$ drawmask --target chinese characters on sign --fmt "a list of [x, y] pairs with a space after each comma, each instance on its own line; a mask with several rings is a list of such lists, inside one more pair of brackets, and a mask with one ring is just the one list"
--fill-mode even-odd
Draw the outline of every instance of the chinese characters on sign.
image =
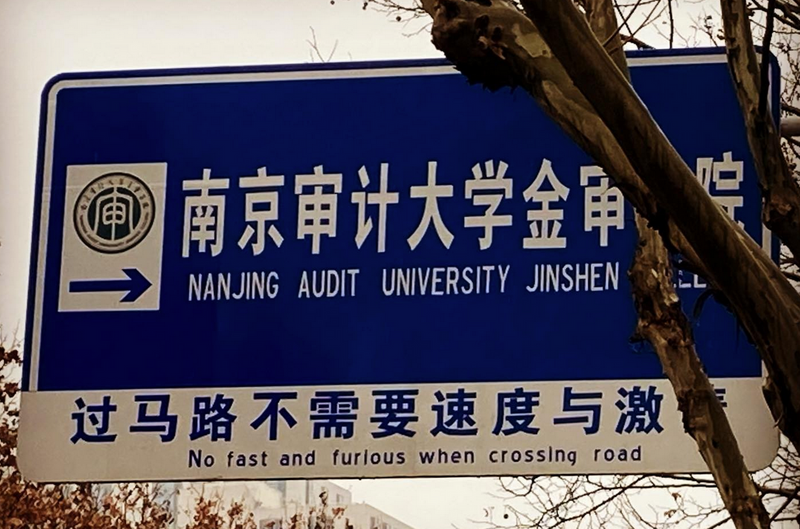
[[[416, 229], [406, 237], [409, 248], [415, 250], [431, 228], [443, 247], [450, 248], [456, 235], [445, 224], [441, 211], [451, 200], [458, 200], [454, 185], [437, 184], [438, 161], [429, 161], [426, 184], [413, 185], [406, 191], [389, 189], [389, 163], [381, 163], [377, 180], [364, 165], [356, 172], [361, 189], [352, 192], [349, 202], [357, 206], [358, 221], [354, 243], [361, 250], [374, 230], [374, 250], [383, 254], [387, 248], [387, 230], [391, 208], [403, 200], [424, 200], [423, 214]], [[183, 237], [183, 257], [190, 258], [194, 252], [216, 256], [222, 251], [225, 239], [226, 199], [224, 191], [229, 189], [232, 178], [211, 177], [212, 169], [204, 169], [201, 180], [184, 180], [183, 188], [186, 192]], [[311, 174], [299, 174], [294, 176], [294, 192], [297, 202], [296, 237], [300, 240], [310, 239], [310, 251], [314, 256], [323, 252], [324, 238], [336, 238], [339, 233], [338, 211], [343, 179], [351, 175], [325, 172], [322, 165], [316, 165]], [[463, 228], [476, 228], [479, 250], [491, 249], [495, 238], [503, 236], [500, 228], [513, 226], [513, 215], [502, 212], [503, 200], [513, 199], [513, 182], [507, 162], [488, 160], [473, 166], [472, 177], [464, 180], [463, 197], [474, 206], [476, 214], [463, 217]], [[569, 240], [561, 234], [564, 211], [563, 206], [572, 192], [557, 175], [551, 161], [544, 158], [536, 175], [521, 193], [528, 206], [527, 217], [531, 234], [520, 241], [520, 247], [527, 250], [567, 248]], [[278, 250], [285, 239], [279, 229], [279, 194], [287, 179], [284, 175], [269, 175], [266, 166], [257, 169], [257, 176], [242, 176], [238, 181], [246, 202], [245, 219], [235, 219], [236, 226], [245, 223], [238, 242], [239, 249], [249, 248], [254, 256], [264, 253], [267, 236]], [[609, 246], [610, 230], [624, 230], [624, 200], [620, 191], [612, 186], [610, 178], [598, 166], [582, 166], [580, 170], [580, 187], [583, 193], [584, 231], [597, 233], [599, 247]], [[697, 178], [734, 220], [744, 201], [740, 191], [743, 174], [743, 162], [732, 160], [732, 152], [723, 152], [720, 158], [697, 158]]]
[[[435, 402], [427, 414], [417, 410], [416, 401], [419, 389], [373, 390], [369, 422], [376, 426], [369, 434], [376, 440], [396, 435], [411, 438], [418, 434], [453, 436], [475, 436], [480, 432], [475, 419], [477, 393], [461, 387], [452, 392], [434, 391]], [[291, 429], [305, 419], [311, 421], [313, 439], [341, 438], [346, 439], [353, 437], [355, 424], [360, 405], [354, 391], [318, 390], [306, 405], [299, 401], [297, 392], [254, 392], [251, 399], [264, 403], [262, 412], [249, 423], [236, 423], [240, 427], [264, 431], [267, 440], [277, 441], [283, 428]], [[560, 415], [545, 418], [537, 411], [540, 405], [540, 392], [517, 387], [510, 391], [496, 393], [492, 436], [507, 436], [520, 434], [537, 435], [540, 431], [537, 425], [549, 420], [555, 425], [582, 425], [584, 435], [598, 434], [604, 393], [600, 391], [578, 392], [571, 386], [564, 386]], [[175, 439], [179, 415], [170, 412], [170, 394], [146, 394], [134, 395], [138, 410], [136, 423], [129, 425], [116, 424], [114, 417], [118, 407], [111, 395], [105, 395], [97, 402], [88, 403], [82, 396], [74, 401], [72, 443], [114, 443], [119, 428], [129, 426], [129, 432], [154, 434], [165, 444]], [[659, 421], [663, 396], [655, 386], [644, 387], [633, 385], [619, 388], [612, 408], [606, 411], [615, 417], [615, 434], [658, 434], [665, 430]], [[222, 393], [194, 397], [192, 413], [180, 416], [191, 423], [189, 439], [193, 441], [206, 438], [213, 442], [231, 442], [237, 417], [235, 410], [235, 399]], [[724, 404], [725, 388], [716, 388], [717, 395]]]

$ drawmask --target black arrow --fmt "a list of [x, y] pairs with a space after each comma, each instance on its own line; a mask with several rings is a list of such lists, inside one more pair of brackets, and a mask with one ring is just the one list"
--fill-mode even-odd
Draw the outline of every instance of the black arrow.
[[151, 282], [136, 268], [125, 268], [121, 270], [127, 275], [127, 279], [82, 280], [74, 281], [70, 281], [69, 286], [69, 292], [75, 293], [98, 292], [128, 292], [119, 300], [124, 303], [134, 302], [151, 286]]

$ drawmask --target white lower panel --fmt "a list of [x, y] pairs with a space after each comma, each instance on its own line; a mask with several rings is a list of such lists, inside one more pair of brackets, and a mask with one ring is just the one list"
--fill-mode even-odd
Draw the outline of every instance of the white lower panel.
[[[22, 400], [18, 457], [24, 477], [37, 481], [158, 481], [236, 479], [524, 475], [540, 474], [701, 472], [707, 470], [692, 439], [684, 433], [674, 394], [665, 380], [583, 382], [426, 384], [366, 386], [279, 388], [213, 388], [135, 391], [24, 392]], [[770, 464], [777, 450], [778, 435], [762, 396], [760, 379], [727, 379], [714, 382], [725, 393], [726, 408], [749, 469], [758, 469]], [[417, 389], [413, 414], [406, 403], [398, 417], [417, 417], [404, 426], [416, 434], [374, 437], [387, 413], [377, 413], [373, 390]], [[193, 419], [198, 430], [195, 398], [218, 395], [233, 399], [229, 442], [222, 426], [215, 441], [209, 434], [192, 439]], [[254, 393], [296, 391], [297, 397], [279, 402], [297, 423], [290, 429], [286, 417], [278, 415], [277, 439], [269, 440], [271, 418], [254, 428], [253, 423], [262, 413], [268, 401], [255, 399]], [[343, 409], [332, 424], [330, 401], [323, 399], [314, 412], [310, 410], [317, 391], [354, 391], [359, 404], [356, 410]], [[600, 398], [573, 399], [573, 405], [601, 406], [597, 433], [589, 433], [592, 411], [564, 411], [564, 390], [569, 385], [574, 393], [602, 393]], [[437, 407], [443, 405], [445, 425], [459, 410], [447, 396], [460, 388], [477, 396], [463, 400], [462, 415], [449, 422], [450, 433], [431, 434], [437, 424]], [[516, 390], [539, 391], [538, 399], [505, 400], [504, 413], [500, 434], [493, 433], [498, 422], [498, 395]], [[143, 404], [134, 400], [144, 395], [170, 395], [166, 415], [175, 417], [176, 425], [172, 439], [159, 401]], [[585, 423], [553, 423], [556, 417], [584, 417]], [[351, 414], [356, 414], [350, 438], [336, 437], [345, 433]], [[99, 407], [106, 396], [116, 409]], [[478, 433], [461, 436], [453, 432], [467, 429]], [[514, 424], [528, 430], [511, 433]], [[324, 426], [345, 425], [339, 432]], [[440, 392], [446, 402], [438, 402], [435, 392]], [[314, 424], [320, 428], [314, 439]], [[77, 435], [82, 424], [85, 435]]]

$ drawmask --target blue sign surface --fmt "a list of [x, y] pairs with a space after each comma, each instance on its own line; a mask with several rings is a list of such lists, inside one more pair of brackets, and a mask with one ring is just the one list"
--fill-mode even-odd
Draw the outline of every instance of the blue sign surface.
[[[701, 471], [706, 467], [683, 428], [675, 397], [654, 353], [644, 344], [630, 342], [636, 321], [627, 275], [637, 237], [632, 210], [607, 176], [550, 121], [524, 91], [489, 92], [473, 86], [442, 60], [265, 68], [240, 68], [63, 75], [50, 82], [43, 95], [38, 187], [18, 456], [25, 478], [44, 481], [178, 480]], [[633, 53], [629, 58], [633, 82], [650, 111], [711, 196], [769, 252], [777, 250], [760, 220], [760, 193], [723, 50], [695, 50], [690, 53]], [[761, 361], [732, 316], [710, 299], [696, 316], [695, 306], [706, 285], [698, 277], [675, 270], [674, 284], [692, 317], [697, 347], [751, 469], [763, 467], [774, 457], [778, 436], [761, 394]]]
[[[33, 255], [33, 276], [42, 275], [33, 339], [36, 390], [111, 389], [470, 381], [632, 379], [661, 377], [661, 366], [650, 350], [628, 343], [636, 321], [626, 274], [637, 238], [632, 212], [599, 168], [558, 129], [523, 91], [492, 93], [471, 85], [439, 61], [251, 70], [231, 69], [110, 74], [100, 84], [83, 75], [58, 77], [48, 88], [44, 120], [53, 120], [52, 149], [41, 169], [37, 210], [50, 210], [43, 243]], [[717, 55], [679, 56], [681, 60], [637, 54], [631, 58], [634, 86], [672, 142], [710, 190], [759, 243], [763, 239], [756, 178], [726, 64]], [[698, 348], [711, 377], [759, 376], [760, 360], [730, 315], [710, 302], [693, 325]], [[143, 273], [114, 243], [139, 245], [126, 231], [149, 222], [147, 234], [163, 231], [155, 277]], [[158, 163], [166, 166], [164, 184], [149, 184], [131, 171], [98, 172], [82, 190], [68, 176], [71, 167]], [[90, 252], [76, 273], [63, 273], [64, 218]], [[117, 193], [132, 186], [164, 187], [163, 206], [156, 201], [150, 218], [142, 221], [153, 196]], [[688, 273], [675, 278], [689, 309], [703, 285]], [[111, 255], [114, 269], [92, 277], [89, 263]], [[88, 198], [113, 188], [113, 207]], [[156, 302], [138, 307], [148, 290]], [[67, 192], [84, 193], [70, 204]]]

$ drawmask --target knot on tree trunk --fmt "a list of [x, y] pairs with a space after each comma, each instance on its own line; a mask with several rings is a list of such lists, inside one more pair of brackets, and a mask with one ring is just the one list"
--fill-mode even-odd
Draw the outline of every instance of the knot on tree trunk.
[[514, 87], [518, 86], [515, 74], [506, 56], [507, 44], [504, 40], [503, 21], [495, 21], [495, 12], [502, 12], [505, 8], [487, 0], [440, 0], [436, 5], [433, 17], [432, 40], [435, 46], [444, 52], [446, 57], [465, 75], [470, 83], [483, 85], [490, 90], [496, 90], [506, 86]]
[[762, 510], [756, 500], [748, 496], [741, 494], [735, 494], [733, 503], [727, 508], [733, 519], [748, 519], [752, 522], [750, 526], [753, 527], [769, 527], [769, 525], [764, 525], [759, 519], [759, 515]]
[[767, 220], [772, 223], [781, 222], [787, 222], [789, 217], [793, 214], [794, 209], [794, 205], [784, 201], [781, 197], [777, 197], [768, 203], [767, 214]]
[[[797, 202], [795, 194], [776, 187], [764, 191], [764, 201], [763, 220], [765, 225], [772, 231], [778, 235], [783, 239], [787, 239], [787, 247], [791, 242], [790, 250], [798, 247], [795, 243], [800, 241], [800, 225], [798, 225], [798, 210], [800, 210], [800, 206]], [[800, 257], [792, 255], [793, 262], [796, 264], [800, 263]], [[784, 234], [792, 234], [791, 238]], [[797, 241], [791, 240], [793, 237]]]
[[709, 419], [708, 415], [710, 406], [711, 399], [717, 399], [716, 395], [713, 390], [702, 388], [689, 387], [680, 390], [676, 390], [676, 396], [678, 407], [682, 414], [683, 430], [697, 440], [697, 432], [702, 432], [709, 433]]
[[[692, 335], [690, 326], [683, 313], [680, 302], [672, 286], [672, 269], [663, 246], [655, 232], [651, 232], [649, 236], [640, 238], [634, 262], [628, 272], [628, 276], [633, 290], [634, 301], [639, 317], [640, 326], [656, 326], [666, 329], [676, 328], [676, 323], [682, 332], [671, 337], [683, 341], [682, 333], [691, 340]], [[667, 337], [675, 333], [667, 333]]]

